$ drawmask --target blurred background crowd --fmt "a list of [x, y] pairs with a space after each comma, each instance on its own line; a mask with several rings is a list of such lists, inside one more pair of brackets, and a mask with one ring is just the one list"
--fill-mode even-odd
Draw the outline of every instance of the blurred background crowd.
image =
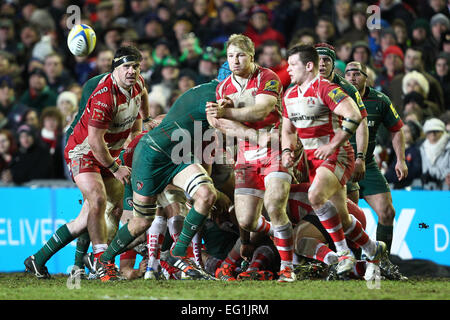
[[[1, 0], [0, 16], [0, 180], [2, 185], [22, 185], [34, 180], [71, 180], [66, 171], [63, 158], [64, 132], [77, 112], [83, 84], [93, 76], [110, 71], [113, 57], [117, 48], [124, 45], [135, 45], [142, 53], [141, 73], [147, 84], [152, 116], [168, 112], [176, 98], [191, 87], [215, 79], [220, 65], [226, 60], [224, 46], [227, 39], [233, 33], [243, 33], [253, 40], [256, 50], [255, 60], [262, 66], [270, 68], [278, 74], [285, 89], [290, 85], [285, 54], [287, 49], [298, 42], [308, 43], [327, 42], [335, 47], [337, 58], [336, 71], [342, 74], [348, 61], [358, 61], [368, 65], [369, 85], [387, 94], [405, 124], [406, 159], [409, 170], [408, 180], [398, 183], [394, 171], [395, 159], [387, 132], [380, 132], [376, 155], [378, 164], [393, 187], [438, 190], [448, 190], [450, 185], [450, 77], [449, 73], [450, 53], [450, 3], [445, 0], [391, 0], [369, 1], [343, 0], [281, 0], [275, 1], [239, 0], [88, 0], [82, 1], [48, 0], [35, 1]], [[67, 8], [75, 4], [80, 10], [81, 22], [93, 27], [97, 36], [96, 50], [87, 57], [74, 57], [68, 50], [66, 42], [74, 11]], [[377, 12], [382, 19], [375, 19]]]

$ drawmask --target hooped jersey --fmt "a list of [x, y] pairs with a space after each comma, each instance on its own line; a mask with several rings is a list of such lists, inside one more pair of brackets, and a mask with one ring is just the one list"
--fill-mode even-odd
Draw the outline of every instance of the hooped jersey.
[[[256, 95], [265, 94], [273, 96], [278, 99], [274, 108], [267, 117], [262, 120], [253, 122], [243, 122], [244, 125], [254, 129], [263, 129], [270, 130], [279, 126], [281, 118], [282, 94], [283, 87], [279, 78], [272, 70], [258, 66], [256, 70], [247, 80], [242, 87], [235, 79], [233, 74], [229, 76], [218, 85], [216, 91], [216, 100], [228, 97], [232, 99], [235, 108], [240, 108], [255, 105]], [[244, 160], [247, 162], [255, 161], [267, 156], [267, 148], [261, 148], [246, 141], [239, 141], [238, 163]], [[240, 156], [246, 158], [240, 160]]]
[[104, 139], [112, 157], [118, 157], [136, 119], [140, 117], [139, 112], [141, 104], [142, 94], [145, 88], [144, 79], [140, 76], [135, 84], [129, 92], [120, 87], [112, 76], [112, 74], [106, 74], [100, 81], [98, 85], [91, 95], [81, 116], [67, 142], [65, 149], [65, 159], [71, 159], [83, 156], [94, 157], [88, 141], [88, 127], [91, 126], [107, 130], [104, 136]]
[[[310, 83], [303, 93], [299, 85], [295, 85], [289, 88], [286, 92], [283, 99], [283, 117], [289, 118], [291, 122], [296, 128], [298, 135], [309, 158], [317, 148], [330, 142], [338, 130], [340, 130], [341, 122], [341, 117], [332, 112], [340, 102], [349, 97], [339, 86], [330, 82], [324, 78], [317, 76]], [[348, 140], [344, 146], [350, 146]]]

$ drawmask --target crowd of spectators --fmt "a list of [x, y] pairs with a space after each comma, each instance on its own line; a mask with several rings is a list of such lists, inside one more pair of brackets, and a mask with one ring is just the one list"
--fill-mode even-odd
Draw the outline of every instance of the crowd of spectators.
[[[55, 0], [26, 1], [18, 0], [1, 0], [0, 16], [0, 179], [3, 184], [21, 184], [34, 179], [70, 179], [65, 170], [62, 155], [65, 128], [70, 124], [77, 111], [83, 85], [90, 77], [110, 71], [114, 53], [121, 45], [133, 45], [139, 48], [143, 57], [141, 72], [146, 82], [152, 116], [167, 112], [177, 97], [190, 88], [215, 78], [219, 67], [225, 60], [224, 44], [231, 34], [243, 33], [255, 42], [257, 64], [273, 69], [279, 76], [285, 89], [290, 83], [285, 56], [287, 48], [298, 42], [311, 43], [326, 42], [336, 47], [336, 71], [342, 74], [348, 61], [360, 61], [368, 66], [369, 85], [388, 95], [405, 124], [406, 156], [410, 174], [408, 179], [399, 183], [391, 173], [394, 154], [386, 136], [380, 133], [377, 151], [377, 159], [389, 182], [396, 188], [411, 187], [448, 190], [450, 185], [450, 142], [448, 132], [450, 128], [450, 5], [444, 0], [386, 0], [372, 1], [338, 0], [265, 1], [249, 0], [91, 0], [77, 1]], [[97, 36], [96, 50], [89, 57], [75, 57], [67, 50], [66, 39], [74, 12], [81, 14], [80, 21], [93, 27]], [[69, 10], [69, 6], [78, 6], [79, 11]]]

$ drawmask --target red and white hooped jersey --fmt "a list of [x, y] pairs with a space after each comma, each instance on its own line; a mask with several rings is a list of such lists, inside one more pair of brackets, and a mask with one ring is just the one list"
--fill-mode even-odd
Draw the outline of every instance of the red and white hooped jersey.
[[[349, 97], [340, 87], [317, 75], [309, 84], [306, 90], [302, 92], [299, 85], [295, 85], [287, 90], [283, 99], [283, 117], [289, 118], [292, 124], [297, 128], [297, 132], [300, 139], [307, 154], [310, 155], [317, 148], [330, 142], [341, 125], [341, 117], [332, 112], [340, 102]], [[348, 141], [344, 145], [350, 145]]]
[[[283, 88], [279, 77], [270, 69], [258, 66], [255, 71], [242, 86], [236, 81], [233, 75], [229, 76], [218, 85], [216, 89], [216, 96], [217, 100], [222, 99], [227, 96], [233, 100], [235, 109], [255, 105], [256, 96], [260, 94], [267, 94], [277, 98], [277, 102], [273, 111], [263, 120], [254, 122], [243, 122], [244, 125], [254, 129], [263, 129], [270, 130], [279, 126], [281, 118], [282, 101], [282, 92]], [[267, 157], [267, 148], [261, 148], [244, 141], [239, 141], [238, 163], [245, 159], [245, 162], [255, 161], [259, 159]], [[239, 160], [240, 156], [245, 158]]]
[[91, 95], [88, 101], [85, 109], [68, 140], [65, 149], [65, 156], [66, 160], [84, 156], [95, 158], [88, 142], [88, 126], [92, 126], [99, 128], [107, 129], [104, 138], [108, 149], [112, 157], [118, 157], [136, 119], [140, 118], [139, 111], [141, 105], [142, 93], [145, 88], [144, 81], [141, 75], [129, 93], [120, 87], [112, 76], [112, 74], [109, 74], [100, 80], [98, 85]]

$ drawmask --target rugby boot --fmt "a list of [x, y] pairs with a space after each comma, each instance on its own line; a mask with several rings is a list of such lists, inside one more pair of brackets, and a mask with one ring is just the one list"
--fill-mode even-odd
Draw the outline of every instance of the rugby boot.
[[209, 280], [209, 278], [207, 277], [191, 263], [189, 259], [184, 257], [174, 256], [171, 251], [167, 256], [166, 260], [169, 265], [185, 273], [185, 275], [191, 279], [196, 280]]
[[279, 277], [277, 281], [280, 282], [293, 282], [296, 280], [296, 276], [292, 269], [290, 267], [286, 267], [283, 269], [278, 273]]
[[260, 281], [269, 280], [273, 280], [274, 275], [271, 271], [265, 270], [252, 270], [250, 271], [246, 271], [239, 274], [237, 279], [240, 280], [255, 280]]
[[93, 253], [89, 252], [90, 253], [86, 253], [83, 257], [82, 260], [84, 264], [87, 268], [88, 269], [90, 274], [94, 274], [96, 273], [95, 262], [95, 258]]
[[165, 279], [161, 272], [162, 271], [155, 270], [151, 267], [147, 267], [144, 275], [144, 279], [147, 280], [163, 280]]
[[236, 281], [236, 279], [233, 274], [233, 271], [230, 265], [228, 264], [224, 264], [224, 266], [217, 269], [216, 269], [215, 273], [215, 277], [220, 280], [225, 281]]
[[96, 258], [94, 264], [95, 268], [95, 272], [102, 282], [114, 281], [121, 280], [122, 278], [118, 276], [118, 269], [114, 262], [115, 261], [112, 261], [102, 262], [99, 257], [97, 260]]
[[35, 260], [35, 258], [32, 254], [32, 256], [29, 256], [24, 262], [24, 266], [25, 264], [26, 271], [33, 273], [36, 277], [38, 279], [47, 279], [51, 278], [51, 277], [46, 266], [38, 266]]

